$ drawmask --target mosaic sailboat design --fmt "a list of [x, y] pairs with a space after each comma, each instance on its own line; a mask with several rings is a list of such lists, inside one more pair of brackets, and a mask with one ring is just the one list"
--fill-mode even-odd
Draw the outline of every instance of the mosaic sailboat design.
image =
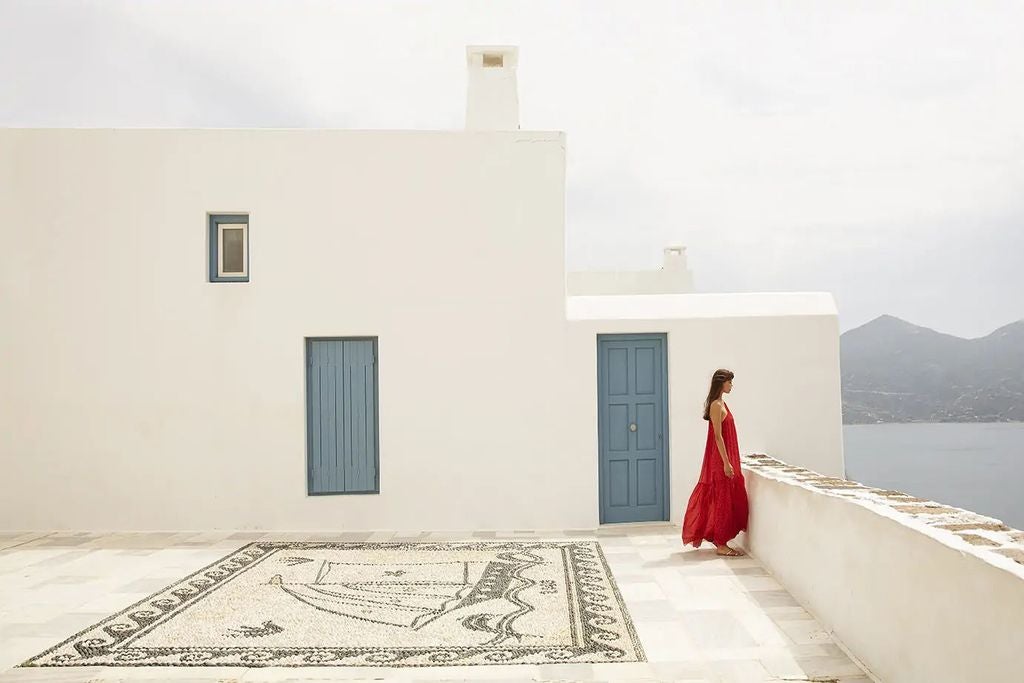
[[[510, 588], [521, 588], [534, 582], [513, 576], [515, 565], [500, 561], [478, 562], [461, 561], [408, 564], [345, 563], [323, 560], [309, 581], [289, 581], [276, 574], [269, 582], [297, 600], [318, 610], [375, 623], [417, 629], [452, 611], [491, 600], [503, 598], [519, 603], [510, 593]], [[309, 563], [310, 570], [317, 565]]]

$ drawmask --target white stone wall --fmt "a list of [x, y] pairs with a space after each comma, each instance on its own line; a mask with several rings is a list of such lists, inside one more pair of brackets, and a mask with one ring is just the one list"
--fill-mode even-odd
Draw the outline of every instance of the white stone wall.
[[576, 271], [567, 273], [567, 293], [571, 296], [602, 295], [671, 294], [694, 293], [693, 274], [688, 267], [685, 247], [675, 246], [664, 249], [663, 267], [653, 270], [588, 271]]
[[[699, 413], [711, 370], [724, 364], [737, 372], [736, 408], [741, 447], [767, 449], [830, 472], [842, 472], [837, 325], [834, 310], [782, 295], [750, 299], [738, 294], [673, 313], [677, 320], [604, 320], [583, 314], [567, 321], [564, 260], [564, 137], [559, 133], [144, 130], [0, 130], [0, 494], [0, 529], [394, 529], [591, 528], [598, 523], [596, 391], [596, 333], [658, 331], [670, 333], [672, 512], [679, 517], [700, 464], [706, 427]], [[306, 493], [304, 337], [379, 336], [380, 494], [307, 497]], [[251, 283], [207, 282], [206, 213], [249, 211]]]
[[839, 333], [834, 301], [829, 294], [754, 294], [576, 297], [568, 301], [572, 347], [576, 349], [569, 369], [579, 378], [575, 391], [583, 397], [574, 416], [574, 430], [586, 438], [595, 453], [598, 446], [596, 430], [589, 427], [597, 422], [597, 389], [589, 379], [597, 366], [596, 344], [591, 341], [599, 334], [660, 332], [668, 334], [669, 434], [671, 520], [681, 523], [687, 500], [699, 476], [709, 424], [701, 418], [712, 372], [721, 367], [735, 372], [734, 390], [726, 399], [735, 416], [741, 452], [785, 453], [790, 461], [839, 477], [844, 473], [839, 365]]
[[755, 558], [879, 679], [888, 683], [918, 683], [1020, 680], [1020, 654], [1024, 649], [1024, 532], [1010, 529], [996, 520], [892, 491], [880, 491], [762, 458], [746, 458], [744, 465], [751, 505], [750, 529], [744, 540]]

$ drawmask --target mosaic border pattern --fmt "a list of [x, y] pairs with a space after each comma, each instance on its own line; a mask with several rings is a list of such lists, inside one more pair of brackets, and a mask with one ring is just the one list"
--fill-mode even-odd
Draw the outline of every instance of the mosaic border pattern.
[[[598, 541], [416, 542], [349, 543], [339, 542], [286, 542], [260, 541], [249, 544], [90, 627], [21, 664], [25, 667], [111, 666], [205, 666], [282, 667], [327, 666], [406, 667], [508, 664], [646, 662], [645, 653]], [[281, 551], [297, 551], [318, 549], [393, 550], [439, 551], [474, 550], [517, 552], [551, 549], [562, 550], [567, 575], [570, 571], [576, 599], [565, 606], [576, 611], [582, 630], [574, 647], [553, 646], [391, 647], [342, 647], [320, 646], [298, 647], [220, 646], [133, 648], [131, 642], [179, 615], [234, 578]]]

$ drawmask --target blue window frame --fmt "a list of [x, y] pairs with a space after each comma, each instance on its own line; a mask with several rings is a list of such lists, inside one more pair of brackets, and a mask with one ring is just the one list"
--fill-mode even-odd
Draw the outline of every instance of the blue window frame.
[[249, 265], [249, 215], [241, 212], [236, 214], [208, 214], [209, 276], [210, 282], [248, 282], [250, 278]]

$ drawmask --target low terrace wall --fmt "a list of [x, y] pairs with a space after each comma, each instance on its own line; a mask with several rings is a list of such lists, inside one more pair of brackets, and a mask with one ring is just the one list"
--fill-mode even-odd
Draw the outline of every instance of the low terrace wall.
[[988, 517], [894, 491], [876, 489], [788, 465], [767, 455], [744, 456], [744, 467], [751, 503], [750, 525], [744, 541], [751, 553], [875, 676], [886, 683], [923, 683], [1024, 680], [1024, 534]]

